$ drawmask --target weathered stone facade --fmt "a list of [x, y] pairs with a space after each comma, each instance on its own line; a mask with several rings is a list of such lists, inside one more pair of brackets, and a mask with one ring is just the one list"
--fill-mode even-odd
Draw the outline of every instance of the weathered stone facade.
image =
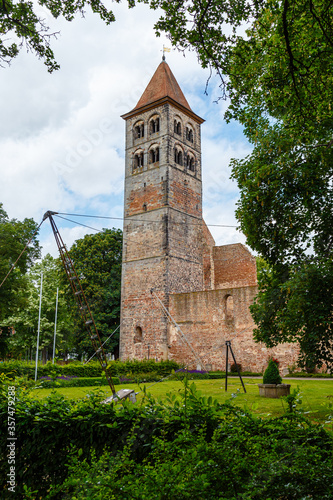
[[[126, 121], [126, 148], [122, 290], [120, 353], [121, 359], [134, 358], [176, 359], [196, 368], [199, 357], [203, 364], [219, 370], [225, 367], [225, 340], [232, 340], [237, 360], [245, 369], [260, 370], [266, 364], [269, 353], [267, 349], [252, 341], [253, 322], [248, 309], [256, 293], [256, 270], [255, 259], [243, 245], [237, 244], [217, 247], [202, 217], [202, 182], [200, 126], [204, 121], [192, 111], [168, 65], [163, 61], [157, 69], [136, 107], [123, 117]], [[159, 298], [181, 328], [198, 356], [194, 358], [192, 350], [181, 339], [179, 333], [168, 319], [156, 297]], [[282, 367], [291, 363], [296, 355], [292, 346], [285, 346], [274, 353], [280, 358]]]

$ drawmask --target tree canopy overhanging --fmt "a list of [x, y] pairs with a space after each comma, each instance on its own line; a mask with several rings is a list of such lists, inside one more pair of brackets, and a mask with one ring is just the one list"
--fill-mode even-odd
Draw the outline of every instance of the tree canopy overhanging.
[[[37, 5], [30, 1], [25, 1], [3, 0], [0, 4], [0, 66], [10, 62], [13, 58], [17, 56], [20, 50], [24, 47], [42, 59], [47, 67], [49, 72], [59, 69], [59, 65], [56, 60], [52, 49], [50, 43], [53, 38], [56, 38], [58, 33], [52, 32], [46, 22], [38, 12]], [[38, 0], [38, 4], [55, 18], [63, 17], [68, 21], [72, 21], [77, 13], [84, 17], [85, 8], [90, 8], [92, 12], [97, 13], [106, 24], [109, 24], [115, 20], [113, 12], [107, 9], [101, 0], [86, 0], [82, 1], [76, 0], [73, 1], [69, 0], [62, 1], [58, 0]], [[115, 0], [117, 3], [121, 0]]]

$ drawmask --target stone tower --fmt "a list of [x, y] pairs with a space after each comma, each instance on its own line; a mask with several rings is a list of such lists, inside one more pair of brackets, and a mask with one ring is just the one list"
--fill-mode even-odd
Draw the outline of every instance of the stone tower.
[[168, 309], [170, 294], [202, 290], [204, 286], [203, 257], [202, 247], [203, 241], [201, 159], [200, 125], [204, 121], [192, 111], [167, 63], [163, 59], [134, 109], [122, 116], [126, 122], [126, 146], [123, 255], [120, 344], [120, 359], [145, 358], [167, 359], [169, 346], [167, 319], [151, 293], [152, 289]]

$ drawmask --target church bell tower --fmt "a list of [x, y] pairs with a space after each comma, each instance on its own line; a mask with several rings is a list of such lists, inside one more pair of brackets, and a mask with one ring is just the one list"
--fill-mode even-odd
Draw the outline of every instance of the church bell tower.
[[170, 294], [174, 293], [198, 291], [203, 289], [203, 259], [202, 254], [203, 234], [202, 201], [201, 150], [200, 125], [205, 121], [193, 112], [167, 63], [163, 59], [134, 109], [122, 116], [126, 123], [126, 142], [123, 250], [121, 302], [120, 359], [139, 359], [150, 358], [159, 360], [168, 358], [168, 321], [154, 295], [158, 296], [167, 309]]

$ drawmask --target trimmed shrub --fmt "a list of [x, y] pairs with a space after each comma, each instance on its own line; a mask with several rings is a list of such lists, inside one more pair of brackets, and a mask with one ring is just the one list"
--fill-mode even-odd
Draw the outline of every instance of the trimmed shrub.
[[237, 373], [237, 366], [240, 373], [242, 370], [242, 365], [240, 364], [232, 363], [230, 367], [230, 371], [233, 373]]
[[118, 375], [119, 376], [129, 374], [146, 374], [152, 372], [156, 373], [157, 375], [164, 376], [169, 374], [173, 371], [179, 370], [180, 365], [174, 361], [170, 360], [156, 362], [155, 360], [131, 360], [123, 361], [117, 360], [108, 364], [112, 374]]
[[276, 362], [272, 359], [270, 359], [267, 367], [264, 373], [263, 379], [263, 383], [266, 384], [280, 384], [282, 383], [282, 379], [279, 373], [278, 367]]
[[[142, 360], [144, 361], [132, 360], [123, 362], [118, 360], [113, 361], [108, 364], [109, 369], [112, 376], [119, 376], [129, 374], [145, 374], [153, 372], [161, 378], [180, 368], [179, 364], [173, 361], [163, 361], [157, 362], [153, 360]], [[60, 375], [82, 377], [100, 377], [104, 374], [98, 361], [91, 361], [86, 364], [77, 361], [64, 365], [59, 365], [49, 362], [44, 365], [38, 363], [38, 377], [47, 376], [51, 376], [54, 378]], [[31, 362], [19, 361], [13, 360], [0, 363], [0, 372], [12, 379], [25, 376], [30, 379], [34, 379], [35, 373], [35, 364]]]

